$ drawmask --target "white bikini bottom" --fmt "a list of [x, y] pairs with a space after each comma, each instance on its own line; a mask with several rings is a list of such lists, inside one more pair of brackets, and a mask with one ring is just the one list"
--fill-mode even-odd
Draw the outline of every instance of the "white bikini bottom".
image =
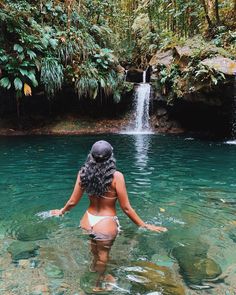
[[119, 233], [121, 229], [121, 227], [117, 216], [100, 216], [94, 215], [90, 213], [87, 211], [88, 220], [91, 227], [92, 228], [99, 222], [105, 219], [109, 218], [116, 222], [118, 231]]

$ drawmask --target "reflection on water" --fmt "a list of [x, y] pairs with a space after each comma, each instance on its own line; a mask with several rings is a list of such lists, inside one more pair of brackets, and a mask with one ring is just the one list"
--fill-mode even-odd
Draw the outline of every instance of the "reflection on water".
[[148, 158], [149, 144], [151, 139], [151, 135], [149, 134], [135, 134], [134, 137], [135, 149], [136, 151], [135, 156], [136, 162], [135, 160], [135, 165], [141, 169], [143, 169], [147, 166], [148, 162]]
[[[139, 229], [118, 209], [118, 214], [123, 231], [113, 245], [108, 270], [117, 279], [110, 294], [161, 294], [166, 295], [191, 294], [233, 294], [236, 288], [235, 276], [236, 270], [236, 192], [235, 188], [236, 168], [235, 145], [227, 145], [223, 143], [203, 142], [192, 139], [177, 137], [146, 134], [124, 135], [104, 136], [103, 139], [110, 141], [114, 148], [118, 168], [124, 173], [131, 203], [144, 220], [151, 223], [168, 227], [169, 231], [159, 235]], [[38, 137], [0, 138], [0, 205], [1, 209], [0, 222], [0, 293], [4, 295], [22, 294], [90, 294], [96, 277], [90, 270], [91, 259], [88, 237], [78, 228], [80, 219], [87, 207], [88, 201], [85, 195], [76, 208], [62, 218], [52, 218], [46, 213], [52, 208], [60, 208], [70, 195], [78, 170], [85, 160], [91, 145], [101, 136], [83, 136], [79, 137]]]

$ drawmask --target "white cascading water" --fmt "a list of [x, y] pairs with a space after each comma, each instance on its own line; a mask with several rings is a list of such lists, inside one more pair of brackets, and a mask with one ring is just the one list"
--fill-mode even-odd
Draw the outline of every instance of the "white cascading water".
[[143, 71], [143, 83], [146, 83], [146, 71]]
[[[150, 99], [151, 87], [149, 83], [146, 83], [146, 71], [143, 71], [143, 81], [136, 87], [134, 97], [134, 120], [126, 130], [121, 132], [121, 133], [126, 134], [132, 134], [149, 133], [153, 133], [150, 129], [149, 122], [149, 109]], [[126, 79], [127, 71], [126, 73], [125, 77]]]
[[124, 81], [126, 81], [128, 70], [125, 70]]
[[148, 131], [149, 129], [149, 109], [150, 95], [150, 91], [151, 89], [150, 84], [146, 83], [142, 83], [137, 87], [134, 100], [135, 100], [135, 126], [134, 131], [137, 132]]

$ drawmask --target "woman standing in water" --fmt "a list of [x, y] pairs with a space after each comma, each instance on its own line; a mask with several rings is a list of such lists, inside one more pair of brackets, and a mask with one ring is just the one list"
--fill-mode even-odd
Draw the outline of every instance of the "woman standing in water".
[[167, 228], [147, 224], [142, 220], [131, 206], [129, 201], [124, 178], [122, 173], [116, 170], [115, 159], [113, 155], [113, 147], [107, 142], [102, 140], [96, 142], [93, 146], [84, 165], [79, 172], [72, 195], [63, 208], [51, 211], [52, 215], [62, 215], [76, 205], [80, 200], [85, 191], [88, 195], [90, 202], [89, 206], [80, 223], [82, 229], [85, 229], [89, 234], [91, 238], [91, 251], [93, 255], [93, 262], [91, 266], [92, 271], [98, 272], [99, 276], [96, 287], [93, 291], [101, 291], [105, 289], [98, 286], [103, 281], [112, 281], [112, 275], [105, 277], [105, 272], [111, 247], [120, 229], [119, 221], [116, 215], [116, 201], [118, 201], [123, 211], [137, 226], [158, 232], [165, 232]]

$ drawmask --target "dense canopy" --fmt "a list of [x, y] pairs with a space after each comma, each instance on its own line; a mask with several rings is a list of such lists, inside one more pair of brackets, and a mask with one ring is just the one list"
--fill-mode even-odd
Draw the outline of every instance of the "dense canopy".
[[177, 45], [183, 45], [187, 38], [200, 35], [206, 40], [210, 40], [215, 46], [224, 48], [233, 56], [235, 52], [235, 45], [236, 35], [235, 30], [236, 0], [196, 0], [192, 1], [174, 0], [144, 0], [140, 1], [130, 0], [106, 0], [68, 0], [64, 1], [56, 0], [43, 0], [39, 1], [25, 0], [16, 1], [2, 0], [0, 6], [0, 86], [16, 94], [16, 102], [23, 96], [31, 95], [36, 89], [44, 91], [47, 96], [51, 98], [66, 85], [75, 90], [79, 97], [95, 98], [101, 95], [111, 97], [118, 102], [124, 87], [123, 78], [124, 68], [131, 65], [136, 67], [145, 69], [153, 55], [160, 49], [172, 48]]

